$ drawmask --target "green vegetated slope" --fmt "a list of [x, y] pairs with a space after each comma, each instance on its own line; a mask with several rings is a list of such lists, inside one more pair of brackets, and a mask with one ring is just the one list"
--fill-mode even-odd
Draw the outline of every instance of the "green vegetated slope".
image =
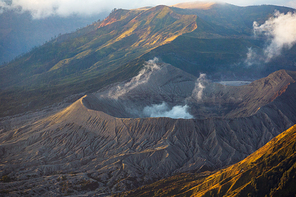
[[[196, 16], [190, 15], [182, 15], [174, 13], [169, 7], [163, 6], [159, 6], [148, 10], [117, 10], [113, 12], [103, 21], [94, 24], [73, 34], [68, 35], [64, 35], [28, 53], [15, 61], [5, 66], [0, 68], [1, 97], [2, 113], [16, 108], [19, 103], [24, 103], [24, 99], [28, 98], [28, 102], [35, 102], [34, 106], [41, 100], [37, 97], [46, 97], [48, 103], [59, 97], [75, 93], [96, 90], [109, 83], [127, 79], [135, 75], [139, 67], [143, 66], [143, 61], [137, 58], [143, 54], [159, 46], [167, 43], [173, 40], [180, 35], [192, 31], [196, 28]], [[19, 97], [23, 97], [21, 101]]]
[[[70, 34], [63, 35], [39, 47], [10, 63], [0, 67], [0, 117], [38, 108], [59, 101], [69, 95], [84, 92], [91, 92], [109, 84], [127, 79], [136, 75], [143, 65], [144, 61], [157, 57], [194, 75], [204, 72], [214, 77], [222, 75], [227, 75], [253, 73], [259, 73], [238, 64], [244, 60], [249, 47], [261, 49], [265, 46], [263, 41], [254, 39], [252, 35], [252, 24], [254, 20], [264, 22], [277, 9], [284, 13], [293, 9], [271, 6], [239, 7], [226, 4], [214, 4], [209, 10], [198, 10], [182, 9], [164, 6], [159, 6], [148, 9], [122, 10], [115, 10], [103, 21], [95, 23]], [[277, 64], [267, 72], [282, 68], [283, 64]], [[290, 56], [289, 62], [294, 61], [295, 57], [288, 51], [286, 57]]]
[[156, 47], [171, 41], [178, 36], [184, 33], [190, 32], [196, 28], [195, 20], [197, 16], [175, 14], [169, 7], [159, 6], [146, 11], [140, 10], [121, 10], [115, 11], [103, 22], [94, 24], [97, 28], [84, 34], [65, 40], [59, 38], [40, 47], [27, 54], [23, 57], [2, 68], [1, 69], [1, 82], [2, 86], [7, 87], [15, 85], [20, 86], [28, 86], [37, 87], [44, 84], [58, 85], [79, 82], [86, 80], [99, 74], [102, 75], [136, 58], [142, 54]]
[[240, 7], [228, 4], [214, 4], [211, 8], [206, 10], [198, 9], [186, 9], [172, 8], [178, 13], [184, 13], [196, 15], [202, 20], [196, 22], [198, 27], [192, 32], [184, 34], [173, 41], [152, 51], [148, 56], [152, 57], [156, 55], [164, 61], [195, 75], [199, 75], [200, 71], [206, 73], [214, 79], [220, 79], [223, 75], [230, 78], [234, 75], [241, 79], [259, 78], [267, 75], [279, 69], [296, 69], [293, 65], [296, 60], [295, 55], [295, 48], [283, 52], [283, 55], [276, 58], [267, 64], [263, 62], [250, 67], [245, 65], [248, 49], [251, 48], [255, 51], [263, 53], [262, 51], [267, 45], [265, 38], [254, 37], [253, 30], [253, 22], [257, 21], [260, 25], [273, 16], [276, 10], [281, 13], [294, 12], [295, 10], [291, 8], [268, 5], [258, 6]]
[[213, 173], [191, 174], [182, 174], [147, 185], [132, 191], [116, 195], [114, 196], [199, 196], [259, 196], [294, 196], [296, 192], [296, 127], [295, 125], [273, 139], [268, 143], [245, 159], [238, 163], [226, 168]]
[[74, 15], [67, 17], [52, 16], [44, 18], [37, 19], [33, 19], [29, 11], [9, 10], [3, 9], [0, 15], [0, 64], [10, 61], [20, 55], [30, 51], [33, 47], [42, 45], [47, 41], [54, 38], [60, 34], [63, 34], [69, 32], [73, 32], [80, 28], [84, 27], [87, 25], [104, 18], [109, 14], [107, 13], [100, 13], [92, 16], [86, 17], [82, 16]]

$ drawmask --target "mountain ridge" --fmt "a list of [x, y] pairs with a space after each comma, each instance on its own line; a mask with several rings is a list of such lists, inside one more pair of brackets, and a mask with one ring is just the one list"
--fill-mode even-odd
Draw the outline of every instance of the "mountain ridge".
[[[63, 35], [35, 49], [7, 65], [0, 67], [0, 88], [2, 116], [14, 114], [28, 110], [27, 106], [35, 102], [35, 108], [44, 107], [45, 103], [51, 104], [73, 94], [95, 91], [115, 81], [114, 75], [119, 75], [122, 70], [127, 68], [135, 70], [142, 66], [143, 62], [156, 57], [181, 69], [196, 76], [201, 72], [207, 74], [209, 78], [215, 80], [242, 77], [253, 80], [263, 77], [280, 68], [293, 69], [292, 65], [294, 48], [286, 52], [284, 56], [270, 65], [254, 67], [246, 67], [239, 64], [245, 60], [248, 48], [260, 49], [264, 48], [264, 40], [257, 40], [252, 37], [252, 24], [255, 20], [262, 24], [276, 9], [284, 13], [294, 10], [289, 8], [270, 6], [240, 7], [232, 5], [214, 5], [208, 10], [197, 9], [193, 10], [162, 6], [137, 10], [125, 10], [119, 9], [115, 10], [103, 21], [97, 22], [74, 33]], [[4, 95], [9, 95], [16, 108], [11, 109]], [[124, 80], [136, 75], [136, 71], [120, 78]], [[37, 97], [43, 98], [45, 94], [49, 99], [38, 104]], [[224, 15], [226, 19], [221, 21], [217, 15]], [[261, 10], [256, 15], [252, 15], [253, 10]], [[283, 61], [284, 57], [289, 57]], [[250, 75], [245, 75], [246, 71]], [[97, 85], [98, 89], [93, 88]]]

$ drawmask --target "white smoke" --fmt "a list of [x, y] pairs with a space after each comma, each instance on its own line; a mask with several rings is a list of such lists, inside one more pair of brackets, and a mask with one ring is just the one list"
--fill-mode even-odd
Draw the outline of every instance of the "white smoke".
[[259, 63], [260, 56], [258, 56], [258, 54], [250, 47], [249, 49], [248, 47], [247, 57], [245, 61], [243, 62], [248, 66], [249, 66]]
[[77, 0], [12, 0], [7, 2], [0, 0], [0, 10], [13, 10], [21, 12], [29, 11], [34, 19], [45, 18], [51, 16], [57, 16], [66, 17], [75, 14], [83, 16], [88, 16], [102, 13], [103, 12], [108, 12], [115, 7], [107, 1], [97, 0], [83, 0], [85, 1]]
[[192, 92], [192, 96], [190, 96], [197, 100], [202, 100], [203, 95], [203, 91], [205, 88], [205, 84], [208, 80], [206, 78], [206, 74], [202, 73], [201, 73], [195, 84], [195, 87], [193, 91]]
[[[148, 6], [165, 5], [172, 5], [183, 2], [187, 2], [190, 0], [136, 0], [132, 1], [126, 0], [115, 0], [111, 1], [97, 0], [0, 0], [0, 14], [3, 9], [14, 9], [31, 12], [32, 16], [35, 18], [42, 18], [55, 15], [61, 16], [65, 17], [73, 14], [77, 14], [86, 16], [108, 11], [108, 12], [114, 8], [130, 9]], [[249, 5], [258, 4], [271, 4], [270, 0], [246, 0], [242, 1], [232, 0], [226, 0], [225, 3], [227, 3], [244, 6]], [[280, 2], [274, 0], [273, 4], [288, 6], [296, 8], [295, 0], [284, 0]]]
[[152, 73], [157, 71], [161, 69], [157, 64], [158, 60], [159, 61], [156, 57], [152, 60], [147, 61], [143, 68], [139, 73], [138, 75], [134, 77], [128, 82], [123, 85], [118, 85], [115, 89], [111, 89], [108, 93], [108, 98], [119, 99], [117, 98], [123, 95], [140, 85], [143, 84], [147, 83]]
[[[293, 13], [289, 12], [286, 14], [276, 11], [273, 17], [269, 18], [265, 23], [259, 26], [259, 25], [256, 21], [253, 23], [254, 33], [256, 35], [264, 35], [267, 37], [269, 44], [264, 50], [264, 58], [265, 62], [268, 62], [273, 58], [280, 55], [283, 48], [284, 49], [290, 49], [296, 42], [296, 13]], [[250, 58], [255, 58], [251, 54]]]
[[169, 5], [177, 3], [180, 3], [180, 0], [136, 0], [132, 1], [128, 0], [114, 0], [110, 1], [100, 0], [0, 0], [0, 14], [3, 9], [10, 10], [29, 11], [33, 17], [33, 18], [38, 19], [47, 17], [52, 16], [59, 16], [66, 17], [71, 15], [76, 14], [84, 16], [88, 16], [98, 14], [102, 12], [109, 12], [113, 9], [116, 8], [131, 9], [148, 6], [165, 5]]
[[[126, 93], [128, 93], [138, 87], [142, 90], [145, 90], [146, 84], [151, 83], [152, 77], [156, 76], [158, 77], [162, 77], [159, 72], [166, 67], [157, 64], [159, 60], [155, 56], [155, 58], [146, 62], [143, 69], [139, 73], [138, 75], [134, 77], [129, 81], [113, 87], [106, 90], [106, 92], [104, 91], [99, 94], [100, 98], [105, 98], [117, 100], [121, 97], [122, 99]], [[164, 101], [160, 104], [153, 104], [149, 106], [142, 107], [131, 104], [126, 103], [124, 107], [126, 111], [134, 116], [143, 117], [167, 117], [177, 119], [181, 118], [184, 119], [190, 119], [194, 118], [188, 111], [190, 106], [186, 105], [178, 105], [171, 107]], [[203, 84], [206, 79], [206, 74], [201, 74], [196, 83], [196, 94], [200, 97], [202, 96]], [[202, 90], [198, 90], [198, 86]], [[187, 99], [184, 99], [185, 104]]]
[[162, 104], [154, 104], [151, 106], [146, 106], [143, 110], [143, 112], [144, 116], [151, 117], [167, 117], [177, 119], [181, 118], [184, 119], [192, 119], [193, 117], [188, 111], [188, 105], [186, 105], [182, 106], [180, 105], [174, 106], [171, 110], [165, 102], [160, 103]]

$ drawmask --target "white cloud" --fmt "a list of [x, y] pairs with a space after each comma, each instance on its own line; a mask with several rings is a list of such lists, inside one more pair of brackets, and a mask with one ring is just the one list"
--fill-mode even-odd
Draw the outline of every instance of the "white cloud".
[[154, 104], [151, 106], [146, 106], [143, 110], [143, 112], [144, 116], [149, 117], [168, 117], [176, 119], [182, 118], [183, 119], [191, 119], [194, 117], [188, 112], [188, 108], [190, 108], [186, 105], [183, 106], [179, 105], [175, 106], [171, 109], [169, 109], [168, 105], [164, 102], [160, 103], [162, 104]]
[[291, 0], [293, 1], [289, 1], [286, 5], [289, 7], [296, 8], [296, 0]]
[[54, 15], [64, 16], [65, 17], [73, 14], [86, 15], [90, 15], [97, 14], [108, 11], [109, 12], [114, 8], [132, 9], [147, 6], [154, 6], [162, 4], [166, 5], [170, 5], [180, 2], [177, 0], [172, 1], [166, 0], [159, 1], [155, 0], [142, 0], [144, 1], [136, 0], [137, 1], [119, 0], [108, 1], [102, 0], [13, 0], [11, 5], [6, 4], [4, 0], [0, 0], [0, 8], [11, 9], [20, 9], [20, 7], [22, 11], [30, 11], [34, 19], [42, 18]]
[[278, 11], [274, 13], [274, 17], [269, 18], [265, 23], [259, 26], [257, 22], [254, 22], [254, 31], [255, 35], [265, 35], [269, 41], [269, 45], [265, 48], [264, 53], [265, 62], [268, 62], [273, 58], [281, 54], [282, 49], [287, 48], [285, 49], [290, 49], [296, 42], [296, 13], [290, 13], [290, 12], [286, 14], [282, 13], [279, 13]]
[[[102, 12], [110, 12], [114, 8], [132, 9], [146, 6], [167, 5], [172, 5], [177, 3], [195, 1], [197, 0], [136, 0], [132, 1], [124, 0], [115, 0], [111, 1], [97, 0], [13, 0], [11, 5], [6, 4], [4, 0], [0, 0], [0, 7], [8, 9], [15, 9], [21, 7], [23, 11], [31, 11], [33, 18], [41, 18], [53, 15], [68, 16], [72, 14], [89, 15], [98, 14]], [[279, 3], [278, 1], [274, 0], [253, 0], [249, 1], [245, 0], [225, 0], [224, 2], [236, 5], [242, 6], [249, 5], [272, 4], [288, 6], [296, 7], [296, 0], [284, 0]]]
[[86, 0], [83, 1], [79, 0], [13, 0], [11, 5], [2, 6], [4, 7], [12, 9], [20, 8], [21, 7], [23, 11], [30, 11], [34, 18], [42, 18], [47, 17], [52, 15], [67, 16], [74, 14], [85, 15], [99, 14], [101, 12], [112, 9], [108, 5], [108, 1]]
[[255, 61], [256, 63], [257, 56], [256, 54], [251, 47], [249, 49], [248, 47], [247, 57], [244, 63], [248, 66], [250, 66], [254, 64]]

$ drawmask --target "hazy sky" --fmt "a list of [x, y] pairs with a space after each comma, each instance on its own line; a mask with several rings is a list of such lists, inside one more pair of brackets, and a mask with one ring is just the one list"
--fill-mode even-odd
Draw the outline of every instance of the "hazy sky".
[[[22, 7], [22, 10], [26, 10], [31, 11], [32, 15], [36, 18], [44, 17], [52, 15], [56, 15], [66, 16], [70, 15], [74, 13], [84, 15], [89, 15], [98, 13], [103, 12], [110, 12], [114, 8], [122, 8], [129, 9], [142, 7], [147, 6], [153, 6], [162, 4], [165, 5], [172, 5], [177, 3], [195, 1], [193, 0], [0, 0], [0, 7], [8, 9], [14, 8], [18, 8]], [[224, 2], [240, 6], [253, 5], [270, 4], [286, 6], [296, 8], [296, 0], [226, 0], [220, 2]], [[12, 4], [7, 4], [8, 1], [12, 1]]]

